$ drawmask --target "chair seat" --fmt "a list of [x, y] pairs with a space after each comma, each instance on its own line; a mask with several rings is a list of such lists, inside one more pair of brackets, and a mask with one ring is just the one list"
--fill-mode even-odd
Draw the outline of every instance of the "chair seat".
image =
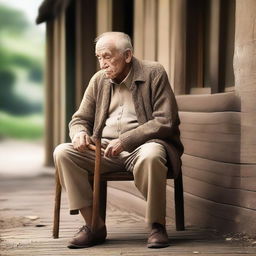
[[[102, 174], [101, 175], [101, 181], [127, 181], [134, 180], [134, 177], [132, 172], [126, 171], [122, 171], [118, 172], [110, 172]], [[173, 179], [173, 177], [168, 171], [167, 179]], [[93, 175], [90, 175], [89, 178], [91, 182], [93, 179]]]

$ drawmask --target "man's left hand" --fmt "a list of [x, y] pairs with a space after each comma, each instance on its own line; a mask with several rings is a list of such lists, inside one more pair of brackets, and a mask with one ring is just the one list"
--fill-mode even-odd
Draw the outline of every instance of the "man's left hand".
[[110, 142], [107, 147], [106, 147], [104, 156], [107, 157], [112, 157], [117, 156], [124, 150], [121, 143], [119, 139], [115, 139], [111, 141]]

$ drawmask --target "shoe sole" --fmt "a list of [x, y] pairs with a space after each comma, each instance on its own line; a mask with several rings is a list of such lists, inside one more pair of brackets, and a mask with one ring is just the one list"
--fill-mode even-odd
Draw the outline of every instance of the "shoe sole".
[[149, 243], [148, 245], [147, 243], [147, 248], [157, 248], [155, 249], [160, 248], [164, 248], [169, 246], [171, 244], [167, 243], [168, 244], [164, 243], [165, 244], [161, 243]]
[[101, 240], [94, 242], [84, 245], [80, 245], [70, 244], [67, 246], [69, 249], [78, 249], [87, 248], [97, 245], [104, 243], [106, 240], [104, 239], [105, 240]]

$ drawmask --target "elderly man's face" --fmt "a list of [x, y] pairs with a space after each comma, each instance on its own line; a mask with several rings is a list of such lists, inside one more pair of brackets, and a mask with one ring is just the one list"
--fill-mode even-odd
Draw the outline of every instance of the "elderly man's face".
[[131, 52], [122, 52], [116, 48], [115, 43], [111, 40], [107, 40], [103, 38], [97, 42], [96, 47], [96, 55], [98, 59], [100, 66], [100, 68], [104, 70], [107, 77], [114, 80], [118, 82], [120, 82], [124, 79], [127, 74], [127, 67], [128, 67], [131, 60]]

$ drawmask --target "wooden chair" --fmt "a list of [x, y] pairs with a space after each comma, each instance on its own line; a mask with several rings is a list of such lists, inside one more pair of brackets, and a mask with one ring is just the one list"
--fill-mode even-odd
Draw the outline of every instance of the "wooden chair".
[[[129, 181], [134, 180], [133, 174], [130, 172], [124, 171], [126, 172], [118, 172], [103, 174], [101, 175], [100, 188], [100, 215], [105, 221], [106, 215], [106, 211], [107, 189], [107, 181]], [[185, 230], [184, 223], [184, 210], [183, 187], [182, 175], [181, 171], [178, 178], [174, 179], [174, 194], [175, 208], [176, 230], [178, 231]], [[54, 213], [53, 230], [53, 238], [59, 238], [59, 227], [60, 215], [61, 193], [61, 187], [59, 177], [56, 170], [55, 176], [56, 180], [55, 203]], [[173, 179], [172, 175], [168, 175], [167, 179]], [[91, 184], [93, 180], [93, 176], [89, 176]], [[71, 212], [71, 214], [77, 214], [79, 210]]]

